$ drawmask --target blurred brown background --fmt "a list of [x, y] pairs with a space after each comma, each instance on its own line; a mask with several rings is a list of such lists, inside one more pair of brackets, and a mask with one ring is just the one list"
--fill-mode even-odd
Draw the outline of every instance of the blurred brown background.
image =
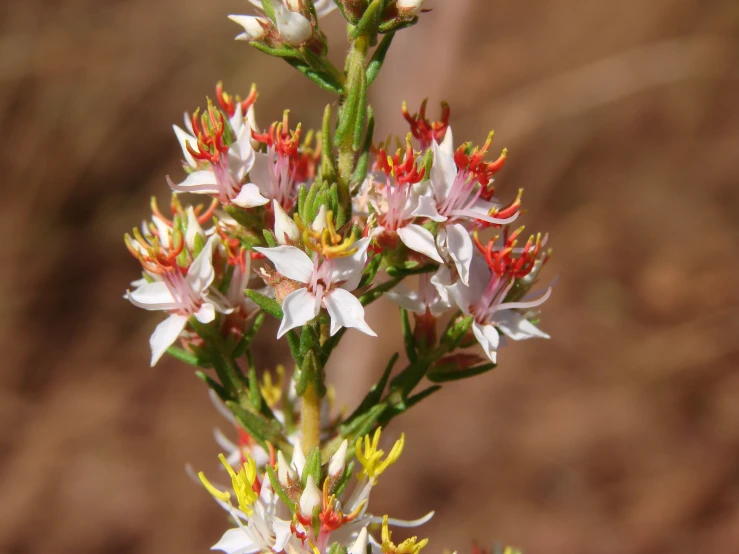
[[[413, 108], [425, 97], [452, 102], [455, 138], [480, 142], [493, 126], [498, 147], [508, 146], [512, 155], [497, 184], [504, 195], [523, 185], [532, 228], [551, 231], [555, 254], [548, 275], [561, 277], [542, 323], [554, 339], [515, 344], [503, 350], [499, 370], [473, 381], [449, 386], [391, 428], [407, 431], [407, 452], [386, 476], [373, 500], [373, 511], [414, 519], [433, 506], [438, 516], [424, 529], [435, 552], [447, 546], [468, 553], [473, 538], [485, 545], [499, 539], [524, 547], [527, 553], [636, 553], [739, 552], [739, 256], [739, 4], [735, 0], [545, 1], [430, 0], [421, 25], [400, 34], [371, 99], [379, 114], [379, 136], [404, 131], [398, 108], [405, 97]], [[315, 126], [327, 97], [282, 64], [231, 40], [238, 30], [225, 15], [250, 11], [244, 0], [22, 0], [10, 0], [0, 8], [0, 88], [3, 264], [0, 273], [0, 552], [203, 553], [227, 526], [221, 510], [184, 475], [184, 464], [213, 469], [217, 450], [209, 434], [219, 420], [192, 371], [171, 359], [150, 370], [147, 339], [158, 318], [129, 306], [120, 296], [138, 271], [122, 244], [121, 235], [148, 214], [148, 195], [167, 196], [164, 174], [179, 174], [179, 149], [169, 126], [202, 102], [219, 78], [231, 92], [246, 92], [253, 79], [259, 83], [258, 120], [264, 126], [290, 107], [294, 118]], [[329, 375], [351, 406], [374, 379], [400, 341], [393, 308], [380, 303], [371, 311], [370, 324], [387, 330], [378, 342], [349, 332]], [[335, 13], [324, 24], [340, 55], [343, 36], [341, 17]]]

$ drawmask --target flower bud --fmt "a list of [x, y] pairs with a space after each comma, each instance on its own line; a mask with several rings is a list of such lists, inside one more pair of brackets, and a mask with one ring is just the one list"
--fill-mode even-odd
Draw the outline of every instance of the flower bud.
[[424, 0], [397, 0], [397, 8], [403, 15], [414, 16], [420, 11]]
[[297, 479], [297, 475], [295, 471], [289, 464], [282, 453], [282, 451], [278, 451], [277, 455], [278, 467], [278, 479], [280, 483], [284, 486], [288, 486], [290, 482]]
[[244, 32], [236, 37], [237, 40], [248, 40], [250, 41], [262, 39], [266, 34], [265, 25], [271, 24], [267, 18], [254, 16], [240, 15], [228, 15], [229, 19], [240, 25], [244, 28]]
[[278, 5], [275, 10], [275, 19], [278, 31], [283, 41], [292, 46], [299, 46], [311, 38], [313, 34], [313, 29], [310, 21], [301, 14], [290, 10], [282, 6]]
[[348, 447], [348, 441], [345, 439], [341, 444], [338, 450], [331, 458], [329, 462], [328, 471], [329, 476], [335, 478], [339, 476], [343, 472], [345, 465]]
[[360, 532], [356, 540], [353, 544], [349, 549], [347, 554], [366, 554], [366, 549], [368, 542], [368, 535], [366, 527], [363, 527]]
[[288, 243], [288, 239], [293, 242], [297, 242], [300, 237], [300, 232], [298, 227], [295, 223], [284, 210], [277, 200], [273, 200], [273, 204], [275, 219], [274, 231], [277, 241], [280, 245], [284, 245]]
[[322, 497], [321, 492], [316, 485], [313, 477], [309, 475], [306, 482], [306, 485], [299, 499], [299, 507], [302, 514], [307, 517], [311, 517], [315, 507], [320, 505], [322, 501]]

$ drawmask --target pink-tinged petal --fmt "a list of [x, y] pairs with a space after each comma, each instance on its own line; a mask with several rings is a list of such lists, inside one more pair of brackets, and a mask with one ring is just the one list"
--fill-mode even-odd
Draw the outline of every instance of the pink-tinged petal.
[[200, 170], [189, 174], [185, 180], [176, 185], [167, 175], [167, 182], [172, 189], [177, 191], [184, 192], [210, 194], [217, 194], [219, 189], [215, 175], [212, 171], [204, 170]]
[[170, 346], [176, 341], [180, 334], [184, 329], [188, 319], [185, 315], [172, 314], [157, 326], [150, 338], [150, 346], [152, 351], [151, 366], [153, 367]]
[[247, 554], [257, 552], [261, 549], [248, 534], [245, 527], [239, 527], [227, 530], [219, 541], [210, 550], [220, 550], [229, 554]]
[[269, 196], [269, 192], [272, 188], [274, 165], [274, 157], [272, 153], [266, 153], [256, 152], [253, 165], [249, 173], [250, 181], [257, 185], [264, 195]]
[[457, 176], [457, 167], [455, 162], [453, 156], [441, 149], [440, 145], [434, 141], [432, 147], [434, 155], [433, 164], [431, 171], [431, 180], [433, 184], [434, 192], [437, 199], [446, 199]]
[[371, 241], [370, 237], [366, 237], [355, 242], [353, 246], [357, 249], [355, 253], [350, 256], [335, 259], [333, 262], [333, 270], [331, 276], [331, 283], [341, 283], [341, 288], [352, 291], [357, 288], [361, 279], [361, 276], [367, 262], [367, 249]]
[[442, 222], [447, 220], [447, 216], [440, 215], [437, 209], [437, 202], [435, 198], [424, 195], [418, 197], [418, 203], [411, 215], [418, 217], [425, 217], [436, 222]]
[[133, 291], [126, 293], [126, 298], [132, 303], [138, 307], [148, 310], [166, 310], [179, 308], [179, 304], [175, 299], [169, 289], [164, 282], [160, 281], [145, 283], [141, 285]]
[[310, 258], [301, 250], [292, 246], [281, 246], [270, 248], [256, 247], [255, 250], [261, 253], [271, 261], [279, 273], [288, 278], [304, 283], [310, 282], [313, 272], [314, 265]]
[[300, 288], [289, 294], [284, 300], [282, 306], [283, 314], [283, 318], [277, 334], [278, 339], [290, 330], [303, 325], [317, 316], [320, 310], [320, 306], [316, 301], [316, 297], [305, 288]]
[[267, 204], [270, 201], [262, 195], [258, 186], [252, 183], [245, 183], [238, 194], [231, 203], [244, 208], [248, 208], [260, 206]]
[[481, 346], [487, 357], [494, 363], [496, 363], [496, 349], [498, 348], [500, 336], [493, 325], [481, 325], [476, 322], [474, 322], [472, 326], [473, 333]]
[[[155, 215], [152, 216], [152, 220], [157, 230], [157, 235], [159, 239], [159, 243], [162, 248], [167, 249], [171, 246], [170, 242], [170, 238], [171, 228], [162, 219]], [[142, 226], [145, 234], [149, 233], [145, 222]], [[143, 252], [143, 248], [141, 251]]]
[[446, 225], [446, 243], [449, 253], [456, 267], [460, 277], [463, 283], [468, 284], [470, 265], [473, 257], [474, 249], [469, 233], [461, 224]]
[[419, 314], [425, 313], [426, 307], [424, 303], [420, 300], [418, 292], [408, 289], [402, 282], [384, 295], [401, 307], [409, 311]]
[[230, 146], [228, 153], [228, 164], [229, 170], [237, 182], [242, 182], [244, 178], [251, 170], [255, 161], [255, 153], [250, 141], [250, 129], [244, 125], [241, 129], [235, 143]]
[[330, 334], [333, 336], [341, 327], [354, 328], [362, 332], [371, 336], [377, 336], [366, 323], [364, 317], [364, 308], [356, 297], [350, 292], [341, 288], [337, 288], [329, 292], [324, 298], [324, 302], [327, 310], [331, 318], [331, 323]]
[[193, 149], [197, 149], [197, 139], [193, 136], [176, 125], [172, 125], [177, 139], [180, 144], [184, 157], [189, 166], [193, 168], [197, 167], [197, 163], [187, 148], [187, 144], [190, 143]]
[[204, 292], [209, 288], [213, 281], [215, 276], [215, 272], [212, 263], [213, 248], [218, 240], [217, 236], [213, 236], [207, 242], [201, 251], [192, 263], [186, 275], [186, 280], [193, 290], [200, 293]]
[[494, 320], [495, 326], [504, 334], [514, 340], [522, 340], [536, 337], [543, 338], [551, 338], [548, 334], [542, 331], [516, 311], [508, 310], [502, 310], [495, 313]]
[[201, 306], [195, 314], [196, 319], [201, 323], [206, 324], [212, 322], [215, 318], [216, 314], [215, 310], [215, 306], [211, 303], [205, 302]]
[[275, 217], [275, 221], [274, 230], [276, 239], [279, 244], [284, 245], [287, 243], [288, 239], [292, 241], [297, 241], [300, 237], [300, 231], [295, 223], [276, 200], [273, 200], [273, 209]]
[[414, 224], [409, 224], [404, 227], [398, 228], [397, 233], [402, 242], [410, 249], [425, 255], [438, 263], [443, 263], [442, 259], [439, 255], [436, 247], [435, 240], [431, 232], [421, 226]]

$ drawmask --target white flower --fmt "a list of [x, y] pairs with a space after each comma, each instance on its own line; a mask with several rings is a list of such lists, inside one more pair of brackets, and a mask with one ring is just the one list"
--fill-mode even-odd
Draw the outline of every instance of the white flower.
[[452, 147], [452, 130], [449, 128], [441, 145], [433, 143], [434, 160], [427, 194], [420, 196], [412, 215], [426, 217], [441, 224], [436, 243], [442, 251], [450, 256], [459, 274], [461, 280], [466, 284], [469, 277], [469, 267], [473, 254], [473, 246], [468, 229], [464, 224], [479, 222], [490, 224], [505, 225], [515, 220], [518, 214], [505, 218], [498, 218], [489, 214], [499, 205], [480, 198], [482, 188], [477, 180], [466, 170], [458, 170], [454, 158]]
[[[186, 161], [194, 170], [180, 183], [176, 184], [167, 176], [170, 187], [176, 191], [214, 195], [225, 205], [233, 204], [246, 208], [264, 205], [270, 200], [262, 196], [257, 185], [245, 181], [255, 162], [255, 154], [251, 141], [251, 126], [241, 115], [240, 105], [232, 118], [236, 141], [227, 148], [222, 143], [223, 129], [214, 131], [211, 135], [199, 134], [203, 138], [209, 141], [211, 152], [199, 152], [199, 160], [204, 160], [206, 164], [198, 163], [190, 150], [198, 152], [199, 147], [197, 138], [178, 127], [174, 126], [175, 133], [181, 145]], [[202, 130], [196, 129], [196, 133]]]
[[379, 225], [372, 232], [372, 237], [378, 237], [385, 233], [396, 233], [398, 237], [409, 249], [420, 253], [440, 263], [444, 263], [437, 251], [434, 238], [430, 231], [420, 225], [413, 223], [415, 218], [414, 211], [418, 207], [419, 196], [413, 192], [411, 184], [398, 182], [388, 176], [385, 184], [371, 177], [369, 200], [377, 215]]
[[152, 351], [151, 366], [155, 365], [162, 355], [176, 340], [184, 329], [190, 316], [194, 316], [200, 323], [208, 323], [214, 320], [216, 311], [226, 313], [229, 307], [214, 297], [214, 293], [209, 290], [215, 276], [212, 260], [212, 255], [216, 237], [211, 237], [202, 250], [192, 263], [185, 275], [176, 267], [161, 274], [161, 280], [142, 284], [132, 291], [126, 293], [126, 298], [139, 307], [149, 310], [163, 310], [169, 312], [170, 316], [157, 326], [150, 339], [150, 344]]
[[549, 338], [549, 335], [540, 330], [523, 316], [519, 311], [539, 306], [549, 298], [553, 288], [549, 287], [539, 298], [525, 297], [520, 301], [512, 302], [503, 302], [514, 283], [514, 279], [506, 274], [500, 275], [492, 271], [480, 257], [475, 257], [471, 266], [469, 285], [465, 285], [460, 281], [449, 287], [450, 294], [460, 309], [474, 318], [472, 326], [473, 333], [490, 360], [496, 364], [496, 352], [500, 342], [499, 331], [514, 340], [521, 340], [536, 337]]
[[288, 278], [307, 285], [292, 292], [285, 297], [282, 307], [284, 314], [277, 336], [279, 338], [292, 329], [303, 325], [316, 317], [322, 306], [326, 308], [331, 318], [330, 334], [334, 335], [342, 327], [355, 328], [371, 336], [376, 336], [364, 320], [364, 308], [356, 297], [350, 292], [357, 288], [367, 259], [367, 248], [371, 239], [365, 237], [352, 245], [356, 250], [351, 256], [321, 259], [317, 255], [313, 261], [301, 250], [292, 246], [282, 246], [271, 248], [254, 248], [272, 262], [279, 273]]

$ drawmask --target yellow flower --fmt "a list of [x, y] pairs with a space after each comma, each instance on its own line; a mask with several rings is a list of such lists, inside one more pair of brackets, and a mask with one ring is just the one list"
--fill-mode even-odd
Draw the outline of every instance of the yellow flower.
[[[238, 502], [239, 509], [247, 515], [251, 515], [253, 512], [251, 506], [257, 501], [258, 495], [253, 486], [256, 480], [256, 462], [245, 452], [246, 460], [242, 465], [237, 473], [230, 465], [223, 454], [219, 454], [219, 459], [230, 475], [232, 480], [232, 486]], [[198, 475], [202, 483], [208, 492], [216, 498], [224, 502], [230, 502], [231, 494], [227, 491], [222, 491], [213, 486], [205, 476], [202, 471]]]
[[[404, 445], [404, 433], [394, 445], [384, 461], [382, 459], [384, 451], [378, 449], [382, 429], [378, 427], [372, 439], [367, 435], [357, 440], [355, 447], [357, 459], [363, 467], [363, 469], [359, 476], [365, 476], [370, 479], [374, 480], [399, 458], [402, 452]], [[361, 447], [364, 442], [364, 448]]]

